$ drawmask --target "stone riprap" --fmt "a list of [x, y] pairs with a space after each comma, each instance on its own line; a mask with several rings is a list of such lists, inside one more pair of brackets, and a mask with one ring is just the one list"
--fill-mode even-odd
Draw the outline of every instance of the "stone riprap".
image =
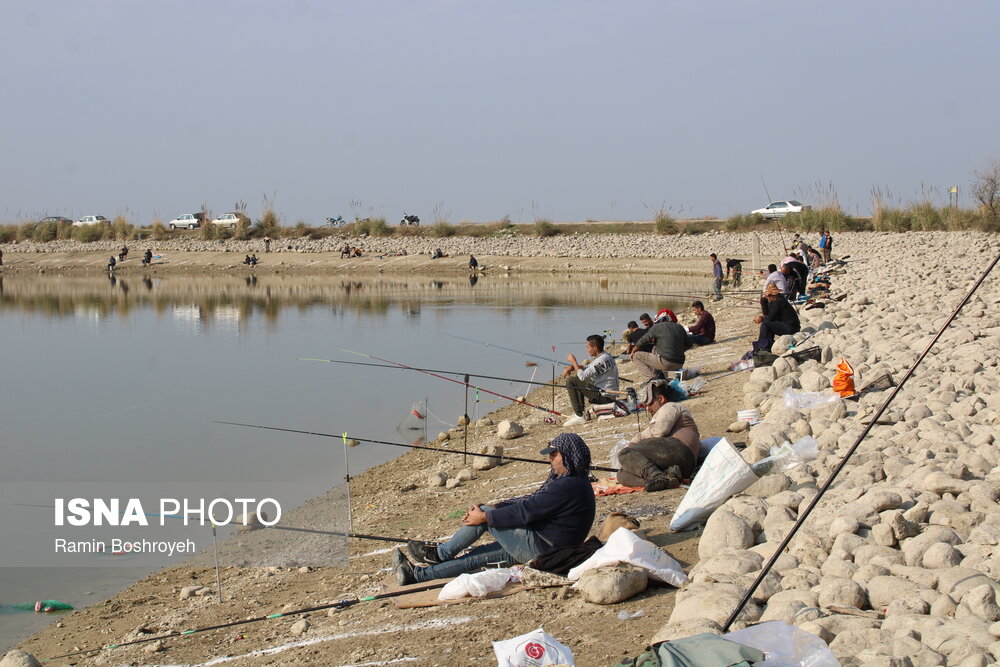
[[[1000, 661], [1000, 455], [995, 442], [1000, 435], [1000, 270], [987, 279], [886, 411], [791, 542], [734, 626], [779, 619], [823, 636], [844, 664], [983, 665]], [[759, 408], [763, 420], [749, 431], [744, 457], [752, 463], [767, 456], [770, 447], [811, 434], [819, 442], [819, 457], [811, 463], [768, 475], [724, 504], [707, 522], [699, 550], [702, 560], [694, 566], [662, 636], [676, 636], [678, 628], [721, 626], [794, 523], [892, 390], [871, 391], [855, 402], [839, 400], [804, 410], [785, 408], [784, 391], [829, 391], [838, 361], [845, 357], [855, 367], [857, 389], [887, 373], [898, 383], [999, 249], [998, 237], [972, 234], [851, 238], [858, 261], [833, 278], [832, 294], [847, 297], [822, 309], [800, 310], [802, 329], [793, 342], [822, 348], [822, 362], [782, 359], [769, 368], [753, 370], [745, 385], [745, 408]]]

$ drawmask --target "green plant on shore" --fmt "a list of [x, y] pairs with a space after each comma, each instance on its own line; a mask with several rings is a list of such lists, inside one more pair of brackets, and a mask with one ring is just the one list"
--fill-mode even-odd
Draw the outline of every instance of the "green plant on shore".
[[255, 231], [255, 236], [266, 236], [276, 237], [280, 235], [281, 221], [275, 207], [275, 202], [276, 192], [270, 198], [265, 194], [263, 197], [261, 217], [258, 219]]
[[75, 238], [82, 243], [92, 243], [103, 239], [106, 233], [106, 229], [110, 229], [110, 225], [102, 224], [89, 224], [80, 226], [75, 228]]
[[42, 222], [35, 225], [32, 235], [32, 240], [36, 242], [48, 242], [56, 239], [57, 235], [57, 227], [55, 223], [47, 222]]
[[203, 220], [200, 232], [201, 239], [206, 240], [215, 240], [219, 238], [219, 230], [218, 226], [212, 223], [210, 217]]
[[546, 219], [542, 218], [535, 221], [533, 230], [536, 235], [543, 238], [548, 237], [552, 237], [560, 234], [559, 228], [553, 223]]
[[17, 225], [4, 225], [0, 227], [0, 243], [10, 243], [17, 240]]
[[131, 224], [125, 215], [120, 214], [115, 216], [111, 223], [111, 233], [114, 239], [126, 241], [134, 237], [135, 226]]
[[167, 228], [159, 218], [155, 218], [151, 228], [151, 233], [153, 240], [160, 241], [164, 240], [169, 237]]
[[438, 238], [450, 237], [455, 235], [457, 231], [456, 227], [446, 222], [436, 222], [431, 229], [431, 236]]
[[858, 231], [863, 225], [847, 214], [838, 206], [828, 205], [820, 208], [806, 209], [798, 213], [789, 213], [782, 219], [781, 226], [789, 230], [819, 233], [827, 230], [832, 231]]
[[752, 229], [764, 225], [766, 222], [762, 215], [758, 214], [742, 213], [744, 214], [735, 214], [726, 219], [724, 228], [728, 231], [743, 231]]

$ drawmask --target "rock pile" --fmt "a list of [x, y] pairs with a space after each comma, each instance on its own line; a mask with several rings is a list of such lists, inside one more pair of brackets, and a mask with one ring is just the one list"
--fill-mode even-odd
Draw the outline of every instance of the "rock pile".
[[[1000, 454], [994, 444], [1000, 430], [1000, 275], [985, 282], [871, 431], [741, 613], [736, 627], [760, 621], [784, 620], [824, 637], [844, 664], [985, 665], [1000, 661]], [[822, 348], [822, 362], [781, 359], [771, 367], [755, 369], [745, 386], [745, 408], [758, 408], [765, 417], [750, 430], [745, 457], [752, 462], [764, 457], [771, 446], [812, 434], [819, 442], [819, 458], [802, 467], [768, 475], [724, 504], [707, 522], [699, 547], [700, 559], [658, 639], [685, 636], [691, 627], [712, 628], [723, 625], [763, 566], [888, 395], [889, 390], [867, 392], [856, 402], [838, 401], [803, 410], [785, 408], [785, 390], [829, 390], [837, 362], [844, 356], [861, 373], [860, 387], [888, 372], [898, 382], [977, 277], [978, 267], [970, 268], [968, 257], [992, 257], [1000, 248], [997, 237], [943, 240], [907, 235], [865, 254], [866, 260], [835, 280], [833, 294], [847, 292], [847, 298], [824, 309], [800, 311], [804, 330], [793, 338]], [[787, 349], [788, 340], [774, 344]]]

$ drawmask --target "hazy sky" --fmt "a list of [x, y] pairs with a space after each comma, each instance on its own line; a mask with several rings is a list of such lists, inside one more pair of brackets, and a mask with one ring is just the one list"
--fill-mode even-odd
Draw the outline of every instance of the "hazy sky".
[[204, 2], [0, 0], [0, 156], [0, 221], [44, 215], [127, 214], [141, 223], [208, 206], [218, 214], [242, 199], [255, 218], [264, 194], [273, 195], [286, 224], [351, 214], [350, 199], [363, 200], [362, 210], [397, 222], [404, 209], [432, 222], [436, 204], [451, 222], [496, 220], [506, 214], [517, 220], [647, 219], [662, 204], [685, 217], [740, 213], [767, 203], [762, 176], [772, 197], [820, 203], [833, 191], [849, 213], [869, 211], [871, 187], [881, 185], [905, 204], [926, 189], [960, 185], [964, 193], [975, 168], [1000, 156], [1000, 134], [997, 130], [1000, 4], [993, 0], [948, 3], [907, 0], [816, 2], [631, 2], [443, 1], [439, 2], [217, 1]]

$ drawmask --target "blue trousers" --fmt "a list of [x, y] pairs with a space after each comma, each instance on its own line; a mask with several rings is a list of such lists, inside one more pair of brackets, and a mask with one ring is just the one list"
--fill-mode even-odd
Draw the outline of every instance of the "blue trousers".
[[[525, 563], [551, 548], [534, 532], [525, 528], [490, 528], [485, 524], [474, 526], [463, 526], [450, 538], [444, 543], [438, 546], [438, 553], [443, 562], [425, 567], [414, 567], [414, 573], [417, 583], [443, 578], [451, 578], [464, 573], [477, 571], [492, 566], [507, 567], [520, 563]], [[473, 544], [488, 531], [497, 542], [477, 546], [458, 558], [455, 557]]]

